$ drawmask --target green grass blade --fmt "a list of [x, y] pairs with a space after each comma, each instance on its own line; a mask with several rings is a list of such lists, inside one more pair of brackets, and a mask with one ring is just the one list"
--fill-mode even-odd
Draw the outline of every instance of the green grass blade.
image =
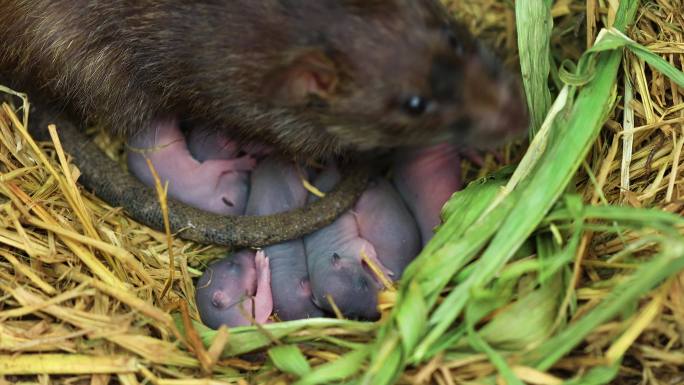
[[311, 368], [308, 362], [300, 350], [296, 345], [281, 345], [269, 349], [268, 354], [275, 367], [286, 373], [292, 374], [299, 377], [303, 377], [311, 372]]
[[[649, 224], [659, 223], [670, 226], [684, 226], [684, 217], [671, 213], [656, 209], [638, 208], [623, 206], [618, 207], [614, 206], [585, 206], [582, 210], [581, 214], [584, 219], [600, 219], [614, 221], [641, 223], [647, 220]], [[577, 216], [565, 208], [560, 208], [551, 212], [544, 221], [542, 225], [547, 225], [556, 221], [573, 220]]]
[[402, 336], [402, 343], [405, 350], [409, 351], [413, 349], [418, 342], [421, 336], [427, 322], [427, 316], [428, 310], [425, 302], [424, 297], [419, 285], [414, 280], [408, 284], [409, 286], [401, 306], [396, 316], [396, 320], [397, 326]]
[[431, 274], [434, 264], [425, 265], [433, 259], [433, 255], [438, 253], [440, 249], [453, 240], [461, 237], [482, 215], [506, 182], [512, 170], [506, 168], [486, 177], [472, 182], [464, 189], [455, 193], [443, 208], [442, 217], [445, 223], [441, 226], [433, 238], [419, 255], [404, 272], [402, 278], [404, 282], [414, 279], [416, 274]]
[[617, 375], [619, 371], [619, 365], [615, 365], [613, 366], [601, 366], [595, 367], [589, 370], [587, 374], [578, 378], [565, 382], [564, 385], [601, 385], [610, 383]]
[[370, 356], [375, 360], [362, 379], [362, 384], [367, 385], [373, 385], [377, 383], [386, 384], [394, 383], [400, 376], [403, 372], [395, 370], [402, 364], [402, 350], [397, 347], [400, 339], [396, 330], [391, 330], [389, 338], [385, 338], [382, 345], [377, 349], [375, 354]]
[[[404, 289], [411, 286], [407, 282], [414, 281], [418, 283], [429, 307], [433, 305], [442, 289], [449, 283], [456, 272], [472, 260], [476, 253], [492, 235], [503, 220], [507, 213], [512, 207], [508, 204], [502, 206], [498, 212], [485, 217], [477, 223], [473, 223], [483, 214], [499, 192], [505, 180], [499, 176], [494, 176], [471, 184], [463, 191], [454, 195], [453, 199], [460, 204], [462, 208], [458, 215], [450, 215], [440, 231], [405, 272], [402, 280]], [[399, 294], [398, 302], [403, 299], [403, 293]], [[434, 245], [441, 245], [440, 249]]]
[[360, 372], [362, 363], [365, 359], [369, 352], [367, 348], [364, 348], [350, 352], [336, 360], [319, 366], [292, 385], [308, 385], [329, 384], [335, 381], [340, 381]]
[[517, 378], [503, 356], [489, 346], [479, 334], [474, 330], [474, 326], [468, 322], [468, 340], [470, 341], [470, 345], [477, 350], [487, 355], [490, 361], [496, 368], [499, 373], [508, 385], [525, 385], [522, 381]]
[[626, 47], [641, 59], [648, 63], [654, 68], [673, 81], [680, 87], [684, 87], [684, 72], [678, 69], [661, 57], [631, 39], [618, 30], [614, 29], [610, 29], [601, 31], [605, 36], [601, 47], [593, 47], [596, 49], [612, 49], [620, 47]]
[[[274, 338], [288, 343], [287, 337], [305, 329], [311, 335], [310, 339], [314, 340], [318, 335], [325, 336], [328, 330], [346, 330], [351, 333], [370, 333], [378, 328], [378, 324], [367, 322], [360, 322], [327, 318], [315, 318], [262, 325], [263, 331], [254, 326], [244, 327], [238, 327], [230, 329], [231, 337], [223, 352], [222, 357], [232, 357], [266, 348], [273, 345]], [[198, 322], [193, 322], [193, 326], [199, 334], [206, 347], [210, 346], [217, 332]], [[185, 333], [183, 324], [179, 315], [174, 315], [175, 324], [181, 333]]]
[[551, 7], [548, 1], [541, 2], [537, 0], [517, 0], [515, 3], [516, 21], [521, 70], [529, 108], [531, 121], [530, 128], [530, 138], [536, 134], [545, 118], [550, 107], [552, 98], [548, 85], [548, 79], [550, 72], [550, 42], [553, 25], [553, 20], [551, 16]]
[[547, 286], [543, 286], [527, 294], [498, 314], [477, 333], [491, 346], [508, 351], [520, 351], [539, 344], [547, 338], [551, 333], [558, 307], [561, 288], [561, 281], [557, 280]]
[[548, 340], [522, 360], [527, 364], [534, 366], [541, 370], [548, 370], [555, 362], [566, 354], [578, 344], [598, 326], [620, 314], [624, 309], [630, 306], [665, 279], [684, 269], [684, 241], [680, 239], [676, 241], [665, 239], [663, 245], [664, 249], [662, 253], [643, 265], [628, 279], [618, 285], [611, 292], [597, 307], [584, 317], [569, 326], [555, 336]]

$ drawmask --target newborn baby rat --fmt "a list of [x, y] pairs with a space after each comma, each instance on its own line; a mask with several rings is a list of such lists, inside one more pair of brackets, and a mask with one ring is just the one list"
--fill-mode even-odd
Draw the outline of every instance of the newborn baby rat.
[[[248, 154], [238, 155], [236, 144], [228, 139], [213, 135], [210, 142], [200, 135], [191, 135], [187, 140], [176, 121], [160, 123], [156, 131], [145, 131], [131, 140], [127, 158], [129, 170], [148, 185], [153, 186], [154, 180], [146, 160], [150, 160], [162, 184], [169, 180], [168, 191], [169, 196], [177, 198], [182, 202], [213, 213], [224, 215], [244, 215], [249, 189], [249, 173], [256, 165], [256, 159]], [[197, 147], [208, 150], [200, 153]], [[191, 153], [194, 148], [198, 155]]]
[[[314, 302], [320, 307], [328, 311], [334, 311], [328, 296], [345, 317], [371, 319], [377, 318], [377, 293], [382, 288], [376, 277], [371, 274], [362, 258], [363, 253], [392, 280], [398, 280], [405, 267], [420, 251], [420, 240], [417, 228], [414, 220], [394, 188], [385, 179], [375, 178], [371, 182], [369, 187], [362, 195], [353, 210], [342, 215], [331, 224], [309, 235], [304, 238], [308, 268]], [[322, 191], [329, 190], [340, 177], [334, 168], [327, 168], [316, 179], [315, 185]]]
[[196, 300], [201, 319], [207, 326], [216, 329], [223, 324], [233, 327], [238, 326], [250, 325], [254, 321], [261, 323], [267, 322], [273, 307], [271, 292], [269, 262], [264, 253], [244, 250], [210, 264], [197, 283]]
[[[307, 258], [302, 238], [268, 246], [263, 249], [270, 262], [272, 295], [273, 299], [274, 312], [281, 320], [291, 320], [323, 316], [322, 310], [315, 306], [311, 298], [311, 290], [307, 265]], [[246, 210], [246, 215], [265, 215], [289, 210], [305, 205], [308, 194], [302, 183], [301, 177], [294, 165], [274, 158], [267, 158], [260, 163], [252, 174], [250, 194]]]
[[442, 208], [452, 194], [461, 188], [460, 165], [460, 157], [456, 147], [448, 143], [442, 143], [437, 145], [418, 148], [405, 149], [396, 153], [393, 182], [417, 221], [424, 246], [434, 235], [434, 229], [440, 222], [440, 217]]
[[[402, 146], [451, 140], [471, 146], [490, 145], [522, 131], [527, 126], [526, 110], [518, 83], [452, 18], [438, 0], [398, 0], [376, 1], [340, 0], [197, 0], [125, 0], [103, 1], [75, 0], [4, 0], [0, 6], [0, 71], [13, 79], [13, 86], [31, 90], [75, 116], [100, 122], [115, 133], [129, 136], [156, 129], [164, 122], [189, 121], [210, 131], [225, 131], [242, 141], [257, 141], [298, 157], [327, 158]], [[363, 173], [340, 187], [346, 194], [331, 194], [319, 202], [318, 210], [301, 210], [298, 220], [290, 220], [288, 228], [277, 228], [269, 221], [250, 218], [198, 219], [197, 212], [170, 203], [172, 231], [187, 229], [180, 234], [191, 239], [234, 245], [258, 245], [290, 239], [321, 226], [352, 205], [364, 182]], [[92, 148], [81, 132], [63, 122], [59, 126], [63, 143], [82, 171], [82, 181], [111, 204], [124, 206], [134, 217], [159, 229], [162, 222], [153, 195], [118, 171]], [[41, 123], [52, 122], [55, 116], [47, 116]]]

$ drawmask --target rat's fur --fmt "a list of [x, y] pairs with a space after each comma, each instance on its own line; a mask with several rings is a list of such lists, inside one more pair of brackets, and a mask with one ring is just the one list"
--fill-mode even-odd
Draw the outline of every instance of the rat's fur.
[[[309, 156], [336, 155], [347, 151], [364, 150], [425, 142], [444, 135], [457, 124], [474, 120], [468, 113], [476, 103], [490, 115], [504, 108], [514, 114], [525, 114], [521, 101], [507, 79], [503, 84], [500, 70], [483, 59], [470, 35], [452, 21], [436, 0], [203, 0], [195, 1], [173, 0], [0, 0], [0, 30], [4, 38], [0, 50], [0, 70], [54, 98], [82, 117], [95, 118], [117, 133], [130, 134], [148, 127], [156, 119], [170, 115], [201, 122], [203, 127], [228, 130], [247, 139], [264, 141], [289, 152]], [[414, 94], [431, 100], [431, 111], [416, 117], [401, 109], [404, 101]], [[483, 103], [477, 96], [465, 98], [462, 89], [465, 75], [494, 98]], [[465, 132], [458, 132], [458, 140], [469, 141]], [[518, 129], [514, 123], [508, 132]], [[509, 108], [501, 102], [514, 103]]]
[[[211, 130], [227, 130], [232, 138], [269, 144], [284, 152], [304, 158], [325, 158], [345, 154], [352, 158], [361, 152], [451, 139], [465, 145], [492, 144], [526, 127], [525, 109], [518, 86], [447, 13], [437, 0], [0, 0], [0, 75], [11, 79], [13, 88], [30, 91], [33, 98], [61, 108], [83, 120], [98, 121], [114, 133], [129, 135], [152, 128], [160, 119], [177, 118]], [[187, 228], [181, 235], [200, 242], [214, 242], [235, 246], [260, 246], [297, 238], [330, 222], [349, 207], [363, 190], [366, 174], [360, 173], [336, 192], [293, 216], [283, 214], [269, 218], [209, 218], [188, 207], [171, 203], [172, 232]], [[113, 206], [121, 205], [135, 218], [157, 229], [163, 225], [153, 194], [110, 162], [67, 120], [58, 120], [62, 142], [84, 174], [80, 180]], [[44, 114], [33, 127], [43, 128], [55, 118]]]

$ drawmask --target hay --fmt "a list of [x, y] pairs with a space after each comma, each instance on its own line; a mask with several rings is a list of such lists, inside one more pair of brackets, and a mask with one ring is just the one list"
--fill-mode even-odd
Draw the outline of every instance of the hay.
[[[611, 87], [612, 78], [604, 79], [606, 98], [592, 101], [589, 86], [562, 92], [564, 82], [584, 81], [564, 60], [578, 62], [584, 50], [593, 45], [601, 29], [621, 19], [617, 1], [558, 0], [551, 9], [555, 25], [551, 37], [551, 88], [557, 109], [543, 103], [544, 96], [530, 95], [545, 110], [540, 116], [557, 116], [559, 120], [537, 136], [514, 179], [519, 185], [507, 196], [500, 195], [511, 173], [507, 170], [456, 195], [445, 209], [446, 225], [408, 272], [397, 292], [383, 293], [383, 320], [376, 324], [331, 319], [298, 321], [251, 328], [210, 331], [198, 324], [192, 280], [224, 250], [181, 241], [141, 226], [76, 186], [79, 173], [53, 134], [53, 143], [36, 144], [25, 132], [25, 104], [15, 96], [0, 112], [0, 383], [185, 384], [259, 383], [284, 384], [300, 379], [301, 384], [333, 383], [350, 377], [369, 383], [506, 383], [558, 384], [562, 383], [683, 384], [684, 290], [682, 224], [682, 148], [684, 144], [684, 89], [629, 50], [618, 70], [617, 90]], [[684, 66], [684, 6], [680, 0], [656, 0], [641, 5], [629, 36], [676, 67]], [[514, 8], [506, 0], [488, 0], [477, 2], [448, 2], [454, 12], [469, 22], [469, 28], [506, 55], [511, 66], [517, 62]], [[541, 198], [557, 203], [544, 218], [517, 232], [525, 237], [508, 242], [503, 235], [515, 223], [508, 215], [524, 200]], [[558, 197], [543, 195], [534, 178], [553, 166], [572, 165], [572, 159], [562, 159], [563, 151], [582, 160], [566, 177], [573, 187]], [[607, 109], [608, 120], [586, 148], [570, 141], [597, 111], [576, 111], [585, 99], [595, 110]], [[464, 161], [463, 169], [472, 180], [492, 173], [501, 165], [490, 155], [481, 168]], [[596, 73], [607, 73], [619, 57], [606, 53], [596, 59]], [[505, 163], [521, 160], [524, 148], [513, 145], [504, 150]], [[113, 157], [119, 156], [117, 141], [99, 135]], [[466, 249], [452, 234], [474, 234]], [[546, 165], [537, 165], [531, 154], [538, 150]], [[241, 359], [235, 355], [256, 351], [268, 352]], [[483, 283], [464, 290], [467, 283], [481, 278]], [[563, 97], [574, 103], [575, 110], [561, 104]], [[511, 248], [491, 249], [498, 244], [515, 245]], [[558, 160], [543, 156], [557, 150]], [[531, 199], [516, 191], [532, 191]], [[498, 229], [496, 234], [474, 230]]]

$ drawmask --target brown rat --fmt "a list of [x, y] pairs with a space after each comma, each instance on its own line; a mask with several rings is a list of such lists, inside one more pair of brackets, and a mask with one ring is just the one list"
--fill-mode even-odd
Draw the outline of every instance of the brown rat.
[[[124, 0], [101, 2], [82, 0], [0, 0], [0, 31], [4, 37], [0, 50], [0, 71], [10, 74], [20, 87], [36, 90], [76, 115], [97, 120], [115, 132], [129, 136], [148, 129], [159, 119], [178, 118], [212, 130], [227, 130], [246, 141], [260, 141], [295, 156], [325, 158], [399, 146], [450, 140], [466, 145], [490, 145], [525, 129], [527, 119], [519, 86], [435, 0], [223, 0], [184, 1], [180, 0]], [[98, 194], [105, 196], [128, 192], [120, 172], [88, 169], [111, 166], [78, 160], [93, 157], [78, 131], [65, 144]], [[150, 193], [148, 201], [135, 207], [139, 194], [133, 200], [114, 196], [106, 197], [112, 204], [125, 206], [137, 218], [159, 227], [158, 209], [147, 207], [155, 200]], [[231, 234], [199, 239], [205, 230], [200, 228], [198, 240], [252, 246], [263, 244], [257, 235], [238, 240]], [[284, 227], [261, 222], [254, 225], [266, 233], [279, 231]], [[359, 194], [365, 178], [357, 175], [356, 183], [347, 183]], [[343, 212], [355, 197], [342, 202], [328, 204]], [[238, 216], [221, 228], [243, 227]], [[188, 227], [182, 218], [173, 230]], [[283, 237], [271, 235], [270, 240], [282, 241]], [[135, 214], [140, 209], [156, 213]], [[308, 228], [322, 225], [308, 221]]]

